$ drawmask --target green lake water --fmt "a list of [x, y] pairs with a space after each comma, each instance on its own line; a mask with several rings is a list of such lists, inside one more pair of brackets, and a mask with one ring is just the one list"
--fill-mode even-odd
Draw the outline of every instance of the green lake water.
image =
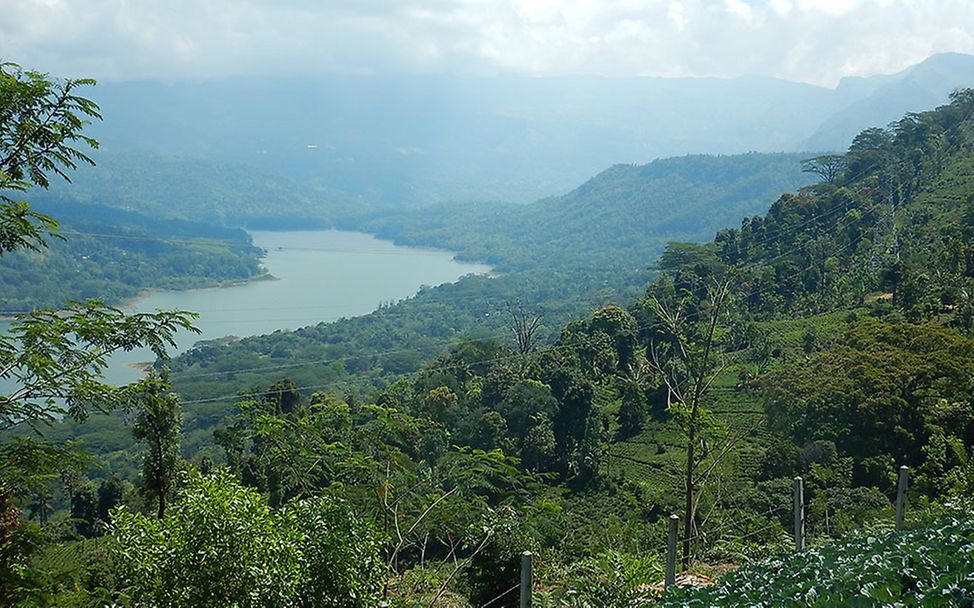
[[[370, 313], [381, 304], [413, 296], [422, 285], [432, 286], [454, 281], [466, 274], [490, 272], [487, 265], [457, 262], [450, 252], [397, 246], [364, 233], [329, 230], [319, 231], [252, 232], [254, 244], [268, 251], [262, 263], [274, 279], [254, 281], [229, 287], [191, 290], [151, 292], [129, 306], [127, 310], [149, 312], [159, 309], [180, 309], [200, 313], [196, 324], [202, 331], [201, 336], [185, 332], [178, 335], [174, 354], [185, 351], [198, 341], [234, 336], [239, 337], [270, 333]], [[110, 382], [122, 384], [139, 378], [137, 364], [153, 361], [153, 355], [145, 350], [115, 355], [105, 376]], [[0, 322], [0, 332], [5, 330], [7, 324]]]

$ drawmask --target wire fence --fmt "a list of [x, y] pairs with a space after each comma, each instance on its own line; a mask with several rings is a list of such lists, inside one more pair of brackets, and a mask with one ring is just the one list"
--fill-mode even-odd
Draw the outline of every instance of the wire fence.
[[480, 608], [488, 608], [497, 604], [501, 600], [510, 595], [521, 587], [520, 583], [514, 585], [508, 589], [502, 592], [487, 602], [481, 605]]
[[[689, 559], [684, 562], [686, 572], [690, 571], [689, 566], [698, 562], [703, 550], [730, 534], [730, 538], [739, 542], [770, 532], [780, 532], [788, 530], [781, 521], [772, 519], [793, 510], [794, 524], [791, 534], [795, 552], [801, 552], [805, 549], [806, 526], [810, 505], [805, 501], [804, 480], [800, 477], [795, 477], [791, 504], [779, 504], [759, 513], [751, 513], [739, 518], [722, 521], [711, 527], [703, 529], [688, 537], [679, 538], [680, 517], [672, 514], [667, 520], [669, 531], [667, 544], [653, 548], [650, 553], [665, 556], [663, 588], [677, 584], [678, 548], [685, 543], [696, 546], [696, 550], [689, 554]], [[520, 587], [521, 591], [519, 607], [524, 608], [532, 606], [533, 575], [532, 571], [533, 555], [526, 551], [522, 556], [521, 581], [500, 593], [478, 608], [488, 608], [496, 606]], [[906, 500], [909, 481], [909, 469], [902, 465], [898, 470], [895, 526], [897, 530], [903, 529], [907, 506]], [[748, 529], [753, 524], [758, 524], [758, 528]]]

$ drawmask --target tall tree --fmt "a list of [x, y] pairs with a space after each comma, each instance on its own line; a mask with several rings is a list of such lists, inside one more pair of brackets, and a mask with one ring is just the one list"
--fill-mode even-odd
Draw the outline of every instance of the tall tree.
[[648, 304], [657, 321], [654, 338], [649, 346], [649, 363], [662, 379], [667, 391], [668, 409], [681, 419], [686, 439], [686, 461], [684, 471], [684, 523], [682, 560], [685, 567], [689, 566], [692, 539], [697, 508], [699, 483], [702, 477], [698, 469], [703, 459], [697, 450], [701, 440], [703, 419], [701, 408], [701, 401], [722, 368], [714, 359], [716, 335], [722, 312], [730, 293], [730, 282], [716, 283], [708, 289], [706, 299], [700, 303], [690, 295], [675, 303], [665, 301], [655, 296], [650, 297]]
[[517, 351], [522, 354], [527, 354], [533, 350], [537, 342], [537, 332], [541, 326], [543, 317], [537, 314], [532, 314], [526, 311], [522, 305], [509, 303], [506, 308], [511, 319], [510, 326], [511, 330], [514, 335], [517, 347]]
[[100, 119], [98, 106], [94, 102], [74, 94], [75, 88], [96, 84], [90, 79], [55, 81], [36, 71], [26, 71], [12, 63], [0, 63], [0, 254], [19, 248], [37, 249], [45, 244], [45, 238], [57, 231], [57, 222], [52, 218], [32, 211], [28, 204], [10, 199], [3, 191], [23, 192], [35, 185], [47, 189], [51, 173], [68, 180], [67, 170], [76, 168], [78, 163], [93, 164], [93, 160], [75, 145], [97, 148], [97, 142], [81, 132], [91, 119]]
[[104, 480], [99, 484], [97, 492], [98, 504], [98, 518], [106, 524], [110, 522], [110, 513], [114, 508], [123, 503], [127, 482], [123, 482], [121, 478], [113, 475], [110, 479]]
[[85, 479], [72, 490], [70, 496], [70, 515], [73, 520], [76, 532], [82, 537], [89, 538], [95, 535], [96, 526], [98, 518], [98, 502], [94, 484], [89, 480]]
[[616, 382], [622, 395], [622, 399], [618, 415], [620, 437], [627, 438], [638, 434], [642, 429], [648, 416], [648, 402], [647, 395], [650, 390], [650, 384], [655, 378], [648, 363], [641, 355], [634, 358], [624, 371], [620, 372], [616, 378]]
[[170, 391], [169, 379], [153, 374], [130, 388], [131, 406], [137, 411], [132, 431], [136, 439], [145, 442], [147, 451], [143, 459], [142, 488], [147, 498], [156, 503], [158, 517], [163, 518], [169, 498], [173, 493], [180, 462], [180, 442], [181, 409], [178, 395]]
[[844, 155], [823, 155], [801, 161], [803, 172], [816, 174], [826, 183], [833, 184], [837, 178], [841, 175], [846, 166], [846, 160]]

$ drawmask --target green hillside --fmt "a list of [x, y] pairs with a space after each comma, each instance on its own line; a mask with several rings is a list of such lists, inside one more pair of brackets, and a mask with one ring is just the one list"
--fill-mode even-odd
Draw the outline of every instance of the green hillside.
[[[381, 231], [384, 226], [398, 233], [383, 235], [413, 244], [460, 249], [461, 256], [481, 259], [482, 246], [495, 252], [500, 277], [465, 277], [455, 284], [421, 290], [418, 296], [364, 316], [265, 336], [255, 336], [227, 345], [202, 345], [170, 362], [174, 385], [186, 399], [199, 402], [187, 409], [184, 425], [188, 453], [212, 448], [211, 431], [228, 414], [232, 401], [242, 386], [269, 385], [285, 375], [298, 385], [365, 396], [404, 373], [414, 373], [448, 347], [469, 336], [509, 340], [510, 304], [544, 318], [537, 340], [553, 342], [561, 326], [581, 314], [612, 302], [625, 302], [640, 291], [652, 275], [648, 268], [670, 238], [705, 238], [715, 227], [732, 225], [743, 209], [758, 213], [782, 188], [794, 188], [809, 178], [801, 173], [800, 156], [750, 154], [737, 156], [697, 156], [659, 161], [643, 166], [619, 166], [602, 173], [568, 195], [524, 206], [422, 210], [352, 227]], [[111, 456], [118, 465], [129, 469], [131, 440], [121, 420], [97, 416], [80, 428], [58, 431], [58, 436], [79, 438]], [[511, 214], [504, 220], [495, 219], [499, 213]]]
[[54, 198], [42, 198], [34, 201], [33, 209], [59, 218], [63, 239], [51, 238], [48, 247], [40, 251], [16, 251], [0, 258], [0, 315], [27, 311], [37, 307], [58, 307], [66, 300], [97, 298], [116, 306], [146, 289], [180, 289], [211, 286], [251, 279], [262, 272], [259, 261], [262, 252], [252, 245], [249, 235], [241, 229], [226, 228], [182, 220], [166, 220], [99, 205], [77, 203]]
[[[421, 291], [416, 297], [364, 317], [247, 339], [232, 345], [197, 350], [173, 361], [174, 381], [186, 397], [209, 399], [234, 394], [240, 382], [267, 384], [280, 378], [274, 366], [302, 363], [288, 374], [301, 384], [341, 391], [365, 392], [419, 366], [464, 335], [509, 336], [507, 304], [516, 303], [544, 317], [544, 336], [555, 336], [558, 327], [578, 315], [611, 302], [624, 302], [639, 291], [651, 275], [648, 269], [669, 239], [705, 237], [717, 227], [730, 225], [743, 211], [759, 212], [771, 195], [804, 182], [798, 155], [748, 155], [723, 157], [687, 157], [609, 170], [564, 197], [540, 201], [528, 206], [425, 210], [365, 223], [363, 228], [412, 245], [430, 245], [458, 250], [461, 256], [493, 262], [501, 275], [495, 278], [469, 277], [451, 285]], [[270, 367], [270, 371], [218, 374], [214, 371]]]
[[[841, 161], [842, 171], [830, 181], [781, 198], [765, 215], [746, 219], [740, 229], [721, 231], [711, 245], [671, 244], [658, 264], [663, 275], [628, 311], [608, 306], [564, 327], [555, 345], [524, 357], [489, 339], [457, 347], [424, 370], [378, 392], [378, 403], [446, 426], [454, 443], [516, 455], [524, 469], [552, 474], [564, 492], [555, 517], [526, 524], [547, 571], [546, 584], [564, 590], [563, 605], [582, 605], [581, 592], [595, 605], [626, 605], [624, 596], [591, 589], [593, 570], [616, 559], [649, 578], [659, 571], [638, 561], [661, 551], [664, 517], [674, 511], [683, 514], [683, 471], [695, 470], [689, 567], [738, 563], [788, 549], [793, 476], [805, 477], [808, 529], [813, 545], [849, 535], [869, 521], [890, 521], [897, 466], [907, 464], [913, 471], [911, 500], [917, 509], [971, 493], [972, 481], [974, 342], [962, 300], [972, 274], [965, 255], [972, 197], [964, 168], [973, 154], [974, 95], [961, 93], [944, 109], [908, 117], [889, 130], [864, 131]], [[503, 579], [487, 576], [468, 580], [474, 606], [504, 590]], [[693, 385], [701, 368], [707, 372], [697, 411], [681, 389], [668, 388], [666, 381]], [[965, 554], [947, 550], [940, 555], [947, 573], [963, 567]], [[918, 605], [940, 605], [935, 598], [905, 592]], [[705, 350], [710, 319], [716, 323], [712, 354]], [[877, 581], [899, 570], [896, 564], [878, 567]], [[969, 579], [948, 580], [963, 598]], [[691, 462], [687, 446], [699, 441], [703, 449]], [[926, 280], [921, 300], [907, 285]], [[902, 541], [905, 553], [928, 530]], [[723, 300], [714, 286], [726, 282], [729, 291]], [[963, 536], [946, 535], [944, 542], [964, 544]]]
[[305, 229], [312, 226], [328, 227], [338, 218], [358, 209], [357, 205], [323, 187], [314, 188], [254, 167], [230, 162], [162, 155], [136, 150], [118, 152], [107, 149], [93, 154], [97, 166], [79, 168], [69, 184], [52, 184], [52, 192], [60, 199], [115, 207], [157, 218], [186, 220], [225, 226], [243, 226], [259, 229]]
[[617, 165], [597, 175], [570, 193], [524, 205], [478, 205], [435, 207], [404, 214], [384, 212], [350, 225], [405, 244], [442, 247], [459, 253], [462, 258], [490, 262], [500, 273], [539, 268], [597, 272], [612, 282], [614, 274], [650, 263], [671, 240], [705, 240], [718, 230], [735, 224], [740, 217], [765, 212], [768, 202], [782, 192], [793, 191], [811, 180], [801, 169], [802, 154], [753, 154], [718, 156], [697, 155], [660, 160], [644, 165]]
[[716, 236], [714, 248], [700, 251], [713, 264], [702, 277], [732, 276], [747, 288], [743, 292], [746, 308], [753, 315], [768, 317], [829, 310], [864, 303], [886, 293], [897, 310], [913, 322], [937, 320], [970, 331], [970, 311], [966, 294], [970, 292], [972, 269], [969, 253], [972, 214], [971, 137], [966, 119], [971, 97], [969, 90], [956, 94], [953, 103], [934, 112], [910, 114], [887, 130], [871, 129], [859, 134], [842, 160], [842, 172], [830, 183], [822, 183], [797, 195], [784, 195], [765, 216], [746, 220], [739, 229], [723, 231]]

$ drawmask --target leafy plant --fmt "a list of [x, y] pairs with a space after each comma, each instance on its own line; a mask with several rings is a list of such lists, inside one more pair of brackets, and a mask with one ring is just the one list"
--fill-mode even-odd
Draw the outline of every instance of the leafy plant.
[[373, 605], [379, 591], [384, 570], [380, 552], [380, 538], [372, 526], [358, 519], [339, 500], [320, 498], [296, 502], [275, 513], [257, 492], [241, 486], [227, 469], [221, 469], [211, 476], [191, 472], [164, 520], [120, 508], [113, 513], [112, 555], [119, 584], [121, 605], [135, 608], [165, 606], [176, 608], [256, 607], [357, 608]]
[[667, 608], [726, 607], [792, 607], [861, 606], [944, 607], [973, 605], [974, 598], [974, 516], [969, 513], [945, 516], [915, 529], [899, 533], [864, 532], [842, 541], [813, 548], [796, 555], [769, 559], [740, 569], [716, 587], [701, 589], [675, 589], [665, 596], [661, 606]]
[[549, 594], [541, 604], [567, 608], [600, 608], [610, 606], [622, 608], [633, 608], [646, 604], [646, 596], [653, 593], [650, 586], [658, 583], [663, 577], [662, 565], [655, 559], [613, 551], [607, 551], [581, 561], [568, 568], [563, 585]]

